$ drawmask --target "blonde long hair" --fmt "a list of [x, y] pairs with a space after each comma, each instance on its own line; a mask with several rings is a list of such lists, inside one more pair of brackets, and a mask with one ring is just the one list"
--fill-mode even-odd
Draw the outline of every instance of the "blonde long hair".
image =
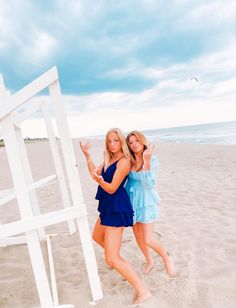
[[128, 146], [131, 154], [132, 160], [132, 161], [136, 161], [134, 153], [131, 149], [129, 145], [129, 139], [131, 136], [135, 136], [138, 141], [144, 146], [144, 150], [143, 151], [147, 149], [148, 145], [148, 142], [144, 134], [139, 131], [135, 130], [133, 131], [132, 131], [127, 135], [126, 140]]
[[104, 156], [105, 166], [107, 167], [114, 158], [114, 154], [113, 153], [109, 151], [108, 142], [108, 137], [109, 133], [116, 133], [118, 137], [121, 144], [121, 149], [125, 157], [129, 159], [131, 162], [131, 154], [128, 146], [127, 145], [124, 133], [118, 128], [112, 128], [107, 132], [105, 140], [105, 149]]

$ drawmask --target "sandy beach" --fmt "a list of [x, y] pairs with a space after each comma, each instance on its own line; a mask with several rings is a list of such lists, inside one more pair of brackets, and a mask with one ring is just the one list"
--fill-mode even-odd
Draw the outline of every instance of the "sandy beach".
[[[160, 208], [161, 218], [155, 225], [155, 232], [175, 262], [178, 274], [175, 279], [169, 278], [166, 272], [161, 258], [153, 253], [155, 265], [151, 272], [147, 275], [142, 274], [144, 259], [135, 242], [131, 227], [125, 230], [122, 245], [122, 255], [130, 262], [143, 278], [154, 296], [142, 307], [157, 308], [232, 308], [236, 307], [236, 146], [163, 143], [156, 143], [155, 152], [159, 159], [161, 166], [159, 174], [158, 191], [161, 198]], [[52, 246], [55, 262], [60, 304], [74, 304], [76, 308], [84, 308], [91, 307], [90, 301], [92, 300], [78, 233], [69, 237], [67, 225], [63, 223], [47, 228], [47, 232], [59, 234], [52, 239]], [[16, 246], [0, 247], [0, 308], [23, 308], [40, 306], [26, 244]], [[97, 303], [96, 308], [115, 308], [128, 307], [132, 302], [134, 293], [130, 285], [119, 276], [115, 271], [108, 268], [105, 263], [102, 250], [94, 242], [94, 246], [101, 281], [104, 294], [104, 298]], [[26, 144], [31, 164], [34, 181], [55, 173], [48, 141]], [[97, 202], [94, 198], [97, 184], [91, 180], [88, 174], [85, 161], [78, 147], [78, 140], [74, 140], [75, 150], [84, 198], [88, 211], [88, 218], [91, 232], [97, 216]], [[46, 213], [63, 207], [58, 187], [57, 180], [49, 185], [37, 190], [41, 212]], [[0, 147], [0, 191], [12, 187], [12, 182], [4, 147]], [[0, 206], [0, 220], [2, 224], [20, 219], [16, 201], [12, 201]], [[97, 140], [91, 140], [92, 146], [91, 154], [97, 164], [102, 161], [103, 147], [103, 141]], [[45, 260], [47, 260], [46, 243], [42, 242]]]

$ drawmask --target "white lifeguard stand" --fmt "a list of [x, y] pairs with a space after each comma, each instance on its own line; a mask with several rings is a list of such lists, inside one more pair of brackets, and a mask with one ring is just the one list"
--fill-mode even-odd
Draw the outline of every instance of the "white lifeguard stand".
[[[3, 137], [14, 187], [8, 190], [2, 191], [0, 195], [0, 207], [16, 197], [21, 219], [17, 221], [0, 225], [0, 246], [27, 243], [29, 254], [35, 279], [41, 307], [45, 308], [54, 307], [74, 307], [73, 303], [66, 305], [59, 305], [57, 292], [56, 279], [50, 242], [50, 235], [46, 235], [44, 227], [67, 221], [70, 234], [75, 233], [78, 228], [90, 285], [93, 302], [103, 297], [93, 246], [88, 223], [86, 207], [83, 201], [82, 193], [78, 171], [66, 117], [62, 104], [62, 99], [58, 77], [57, 69], [54, 67], [11, 96], [6, 90], [2, 75], [0, 75], [0, 123], [1, 133]], [[56, 173], [34, 183], [21, 129], [21, 122], [40, 108], [43, 113]], [[41, 214], [35, 189], [47, 184], [55, 178], [57, 178], [64, 206], [65, 208], [45, 214]], [[24, 111], [19, 113], [17, 109], [45, 88], [49, 89], [49, 101], [43, 101]], [[46, 240], [48, 251], [51, 280], [51, 288], [48, 280], [44, 261], [40, 245], [40, 240]], [[60, 157], [48, 104], [52, 104], [62, 150], [62, 154], [64, 162], [64, 170]]]

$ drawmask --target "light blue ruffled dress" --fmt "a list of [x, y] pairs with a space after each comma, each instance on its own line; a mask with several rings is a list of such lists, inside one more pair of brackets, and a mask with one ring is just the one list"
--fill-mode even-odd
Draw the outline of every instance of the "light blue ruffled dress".
[[151, 162], [151, 167], [149, 171], [145, 171], [137, 172], [132, 171], [129, 173], [127, 181], [125, 185], [125, 188], [129, 196], [134, 212], [133, 223], [139, 222], [144, 223], [149, 223], [157, 220], [160, 216], [159, 208], [160, 198], [157, 191], [157, 172], [159, 168], [159, 164], [158, 160], [156, 156], [152, 155]]

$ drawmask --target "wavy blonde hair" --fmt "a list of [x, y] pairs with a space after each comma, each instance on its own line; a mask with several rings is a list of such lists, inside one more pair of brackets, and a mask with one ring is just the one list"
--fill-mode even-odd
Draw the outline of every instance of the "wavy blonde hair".
[[108, 135], [113, 132], [114, 133], [116, 133], [118, 137], [121, 144], [121, 149], [125, 157], [129, 159], [131, 162], [131, 154], [128, 146], [127, 145], [124, 133], [118, 128], [112, 128], [107, 132], [105, 140], [105, 147], [104, 156], [105, 166], [107, 167], [114, 158], [114, 154], [113, 153], [109, 151], [108, 142]]
[[148, 142], [144, 134], [139, 131], [135, 130], [133, 131], [132, 131], [127, 135], [126, 140], [128, 146], [131, 154], [132, 160], [133, 161], [135, 161], [135, 157], [134, 153], [131, 149], [129, 145], [129, 139], [131, 136], [135, 136], [138, 141], [144, 146], [144, 150], [143, 151], [147, 149], [148, 145]]

